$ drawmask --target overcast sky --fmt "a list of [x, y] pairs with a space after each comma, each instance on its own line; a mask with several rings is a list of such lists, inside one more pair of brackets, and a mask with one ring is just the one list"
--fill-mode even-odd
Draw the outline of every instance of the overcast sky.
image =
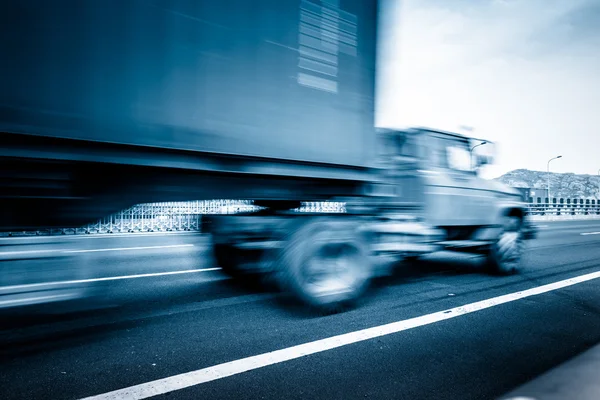
[[600, 164], [600, 0], [401, 0], [386, 0], [396, 5], [386, 11], [383, 25], [389, 40], [380, 47], [377, 125], [389, 127], [424, 125], [441, 129], [456, 130], [461, 125], [474, 127], [473, 135], [498, 142], [496, 166], [488, 170], [488, 175], [497, 176], [517, 168], [545, 171], [548, 159], [560, 154], [563, 158], [551, 162], [551, 171], [597, 174]]

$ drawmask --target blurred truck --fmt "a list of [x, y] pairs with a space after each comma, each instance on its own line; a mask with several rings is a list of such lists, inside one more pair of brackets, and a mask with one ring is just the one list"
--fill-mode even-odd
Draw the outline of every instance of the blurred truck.
[[[0, 4], [0, 55], [0, 229], [7, 231], [80, 226], [138, 203], [229, 198], [253, 200], [259, 211], [211, 218], [206, 225], [213, 236], [215, 258], [225, 271], [236, 277], [254, 271], [274, 277], [281, 286], [306, 303], [328, 311], [358, 299], [380, 266], [445, 248], [484, 254], [492, 271], [509, 272], [518, 269], [526, 214], [518, 193], [495, 182], [482, 180], [475, 171], [491, 159], [470, 152], [471, 139], [452, 133], [420, 128], [401, 130], [374, 128], [378, 17], [385, 13], [377, 0], [54, 0], [22, 0]], [[303, 201], [344, 201], [347, 212], [333, 215], [296, 212]]]

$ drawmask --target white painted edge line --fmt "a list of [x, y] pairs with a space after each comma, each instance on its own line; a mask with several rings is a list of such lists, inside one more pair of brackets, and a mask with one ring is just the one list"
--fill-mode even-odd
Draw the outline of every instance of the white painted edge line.
[[94, 278], [77, 280], [59, 281], [39, 283], [18, 285], [0, 287], [0, 295], [4, 291], [9, 291], [21, 289], [26, 289], [41, 288], [51, 286], [71, 285], [75, 284], [108, 281], [131, 279], [162, 276], [185, 274], [198, 273], [220, 270], [222, 268], [216, 267], [211, 268], [197, 269], [188, 270], [163, 272], [121, 276]]
[[32, 250], [14, 251], [0, 252], [0, 260], [4, 256], [14, 256], [19, 255], [57, 253], [61, 254], [84, 253], [100, 252], [121, 251], [146, 250], [151, 249], [181, 248], [190, 247], [194, 247], [194, 244], [176, 244], [174, 245], [162, 245], [148, 246], [128, 247], [116, 248], [94, 249], [65, 250], [50, 249], [44, 250]]
[[128, 247], [118, 248], [96, 249], [69, 250], [62, 251], [65, 253], [84, 253], [96, 252], [119, 251], [130, 251], [135, 250], [158, 249], [175, 248], [192, 247], [195, 245], [191, 244], [177, 244], [175, 245], [164, 245], [148, 246]]
[[0, 259], [4, 256], [22, 255], [33, 254], [57, 253], [63, 252], [62, 250], [49, 249], [47, 250], [36, 250], [16, 251], [12, 251], [0, 252]]
[[206, 235], [197, 231], [175, 231], [173, 232], [143, 232], [127, 233], [83, 234], [61, 235], [19, 236], [4, 236], [0, 237], [0, 241], [36, 240], [61, 239], [81, 239], [104, 238], [127, 237], [137, 237], [176, 236], [202, 236]]
[[517, 292], [512, 293], [465, 305], [409, 319], [339, 335], [294, 346], [209, 367], [144, 383], [94, 396], [88, 397], [83, 400], [136, 399], [143, 399], [206, 383], [249, 371], [337, 348], [344, 346], [446, 320], [518, 300], [552, 291], [595, 279], [600, 278], [600, 271]]
[[12, 305], [25, 304], [34, 302], [55, 300], [68, 298], [73, 296], [70, 294], [61, 294], [57, 295], [52, 295], [33, 297], [21, 299], [5, 300], [0, 301], [0, 306]]
[[581, 233], [579, 234], [583, 236], [590, 235], [599, 235], [600, 233], [600, 232], [587, 232], [583, 233]]

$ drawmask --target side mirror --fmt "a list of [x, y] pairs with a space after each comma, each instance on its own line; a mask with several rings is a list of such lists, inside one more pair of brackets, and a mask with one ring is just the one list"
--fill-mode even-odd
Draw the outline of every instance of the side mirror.
[[479, 154], [481, 155], [476, 155], [476, 167], [479, 167], [491, 164], [493, 163], [493, 157], [489, 155], [483, 155]]
[[471, 150], [473, 157], [473, 162], [475, 169], [485, 165], [493, 164], [496, 153], [496, 144], [493, 142], [481, 140], [477, 140], [473, 139], [471, 142]]

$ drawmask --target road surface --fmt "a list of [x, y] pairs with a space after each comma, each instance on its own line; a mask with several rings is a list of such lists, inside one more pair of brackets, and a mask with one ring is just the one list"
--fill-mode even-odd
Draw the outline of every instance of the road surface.
[[[530, 243], [523, 271], [514, 277], [490, 277], [482, 272], [478, 257], [439, 255], [420, 263], [401, 267], [394, 276], [376, 281], [360, 307], [337, 315], [319, 316], [308, 313], [269, 290], [237, 283], [220, 274], [206, 250], [206, 239], [193, 234], [153, 235], [64, 239], [60, 251], [81, 250], [66, 259], [71, 263], [86, 263], [94, 273], [85, 279], [100, 279], [102, 297], [62, 306], [35, 307], [29, 314], [3, 314], [0, 335], [0, 399], [142, 398], [156, 393], [158, 399], [393, 399], [496, 399], [600, 343], [600, 221], [540, 222], [539, 238]], [[65, 263], [65, 259], [29, 261]], [[2, 261], [9, 267], [20, 261]]]

